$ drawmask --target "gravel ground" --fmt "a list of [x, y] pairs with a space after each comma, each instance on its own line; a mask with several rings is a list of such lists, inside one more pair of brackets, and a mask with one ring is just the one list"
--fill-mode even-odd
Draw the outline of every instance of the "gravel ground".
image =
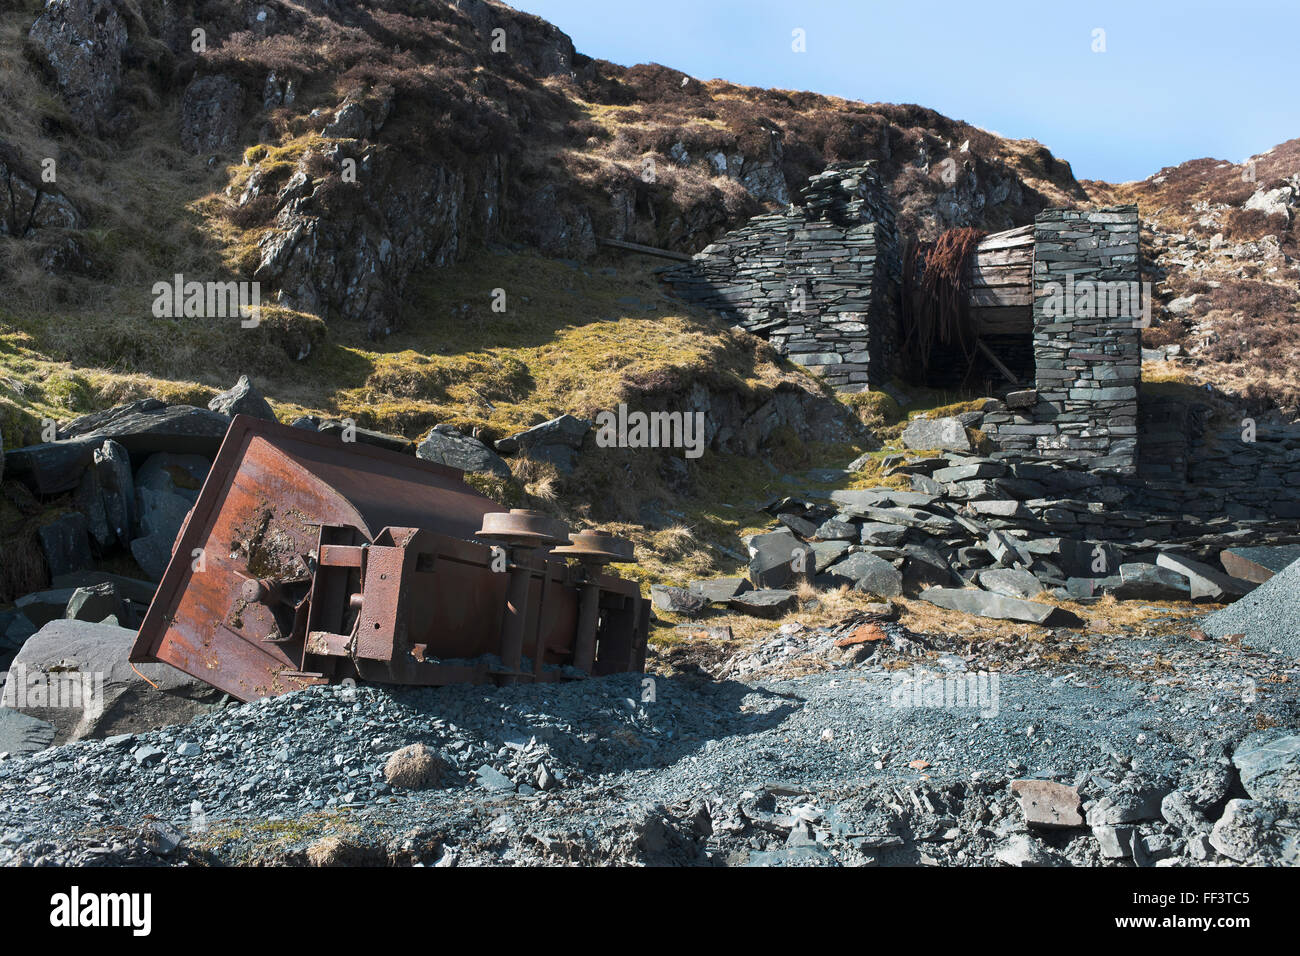
[[[182, 726], [102, 741], [81, 742], [0, 763], [0, 861], [8, 864], [125, 863], [357, 862], [440, 865], [559, 863], [850, 865], [1117, 864], [1276, 863], [1296, 858], [1296, 804], [1285, 804], [1243, 837], [1210, 832], [1231, 798], [1246, 798], [1230, 758], [1236, 749], [1291, 734], [1300, 726], [1296, 662], [1178, 633], [1090, 639], [1071, 655], [1039, 638], [1036, 652], [1000, 646], [996, 654], [884, 624], [885, 639], [836, 649], [842, 628], [773, 634], [753, 648], [758, 664], [733, 658], [719, 668], [750, 671], [744, 683], [659, 661], [660, 672], [540, 686], [409, 689], [325, 687], [220, 710]], [[1008, 783], [1017, 778], [1049, 779], [1076, 788], [1089, 825], [1047, 830], [1032, 825]], [[424, 743], [446, 766], [437, 787], [416, 791], [391, 789], [384, 764], [398, 748]], [[1168, 809], [1170, 795], [1190, 809], [1181, 815]]]

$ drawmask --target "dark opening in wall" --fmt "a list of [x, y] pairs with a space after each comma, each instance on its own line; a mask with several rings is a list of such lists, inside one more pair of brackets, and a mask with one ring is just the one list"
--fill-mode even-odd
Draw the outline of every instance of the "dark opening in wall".
[[1023, 227], [992, 235], [968, 228], [951, 229], [932, 243], [913, 243], [904, 258], [903, 297], [903, 357], [901, 373], [910, 383], [945, 389], [976, 391], [991, 394], [1025, 387], [1034, 381], [1032, 294], [1033, 227]]

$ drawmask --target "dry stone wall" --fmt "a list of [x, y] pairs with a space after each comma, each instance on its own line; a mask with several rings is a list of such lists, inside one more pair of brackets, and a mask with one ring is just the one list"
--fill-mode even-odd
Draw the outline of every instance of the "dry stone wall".
[[1033, 333], [1037, 391], [1032, 408], [988, 423], [987, 433], [1005, 450], [1029, 457], [1086, 463], [1090, 469], [1135, 475], [1138, 463], [1138, 394], [1141, 361], [1140, 326], [1145, 298], [1140, 282], [1138, 209], [1131, 205], [1092, 210], [1047, 209], [1035, 218]]
[[665, 278], [681, 297], [715, 310], [752, 332], [767, 337], [781, 353], [817, 374], [837, 389], [854, 391], [883, 386], [894, 373], [898, 340], [898, 286], [901, 268], [893, 213], [872, 162], [863, 165], [835, 164], [810, 179], [801, 192], [801, 202], [780, 213], [756, 217], [699, 253], [691, 262], [665, 273]]

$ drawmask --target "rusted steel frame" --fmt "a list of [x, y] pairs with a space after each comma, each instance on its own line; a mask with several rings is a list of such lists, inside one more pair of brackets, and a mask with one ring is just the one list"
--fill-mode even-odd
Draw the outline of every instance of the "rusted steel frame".
[[[563, 524], [532, 511], [500, 512], [500, 506], [467, 488], [457, 471], [370, 446], [340, 444], [339, 439], [236, 416], [184, 528], [132, 652], [133, 662], [163, 660], [244, 700], [346, 677], [396, 683], [554, 681], [566, 675], [563, 665], [572, 662], [590, 674], [643, 667], [649, 607], [636, 584], [598, 572], [605, 561], [633, 559], [629, 542], [596, 532], [581, 532], [547, 559], [545, 552], [568, 536]], [[505, 543], [508, 574], [495, 573], [492, 548], [472, 537]], [[206, 549], [206, 570], [189, 566], [194, 549]], [[530, 648], [534, 658], [530, 672], [522, 673], [522, 657]], [[577, 557], [581, 566], [564, 564], [565, 557]]]
[[[290, 528], [299, 556], [312, 550], [317, 524], [345, 524], [355, 528], [361, 544], [393, 517], [418, 517], [421, 523], [469, 537], [486, 514], [500, 507], [467, 487], [459, 471], [367, 445], [344, 445], [340, 439], [236, 415], [173, 551], [173, 555], [130, 655], [134, 662], [164, 661], [245, 700], [300, 687], [304, 681], [292, 677], [303, 670], [305, 627], [296, 642], [263, 643], [262, 625], [270, 631], [271, 612], [259, 603], [248, 604], [249, 621], [233, 612], [245, 577], [267, 577], [248, 570], [221, 535], [235, 538], [233, 522], [262, 498], [276, 520], [287, 521], [284, 514], [297, 506], [314, 525]], [[191, 567], [190, 557], [197, 550], [204, 550], [203, 571]]]

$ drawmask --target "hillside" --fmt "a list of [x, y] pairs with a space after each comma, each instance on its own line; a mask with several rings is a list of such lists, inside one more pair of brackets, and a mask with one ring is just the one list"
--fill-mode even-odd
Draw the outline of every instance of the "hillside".
[[1138, 203], [1142, 216], [1147, 273], [1156, 284], [1156, 295], [1165, 305], [1162, 324], [1143, 333], [1145, 346], [1169, 349], [1185, 363], [1162, 372], [1242, 396], [1250, 410], [1257, 413], [1277, 404], [1288, 421], [1300, 417], [1300, 392], [1293, 376], [1300, 363], [1300, 186], [1300, 139], [1292, 139], [1240, 164], [1204, 158], [1163, 169], [1142, 181], [1115, 185], [1089, 181], [1083, 184], [1094, 201]]

